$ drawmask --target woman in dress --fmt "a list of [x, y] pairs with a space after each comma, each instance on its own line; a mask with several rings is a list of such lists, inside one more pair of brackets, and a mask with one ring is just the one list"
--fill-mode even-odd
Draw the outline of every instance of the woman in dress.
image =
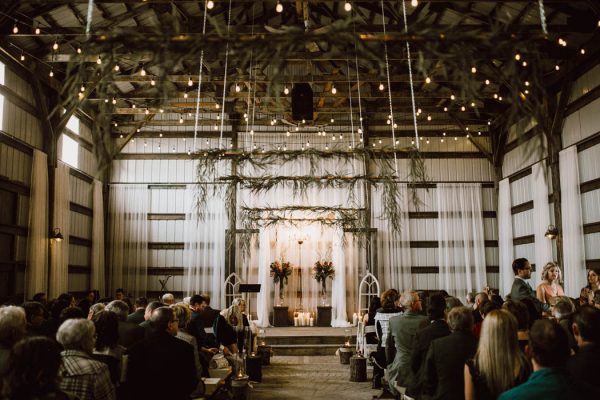
[[492, 400], [497, 398], [499, 394], [526, 381], [531, 371], [531, 365], [520, 348], [517, 337], [518, 324], [516, 319], [508, 310], [492, 310], [483, 321], [481, 334], [477, 351], [473, 359], [467, 361], [464, 368], [465, 400]]
[[554, 305], [558, 296], [564, 296], [564, 290], [560, 284], [561, 278], [561, 272], [559, 267], [554, 262], [548, 262], [544, 267], [542, 273], [542, 281], [537, 287], [536, 292], [536, 296], [542, 304], [546, 304]]
[[600, 268], [588, 268], [587, 279], [588, 283], [585, 287], [581, 289], [580, 295], [580, 299], [579, 304], [582, 305], [588, 304], [593, 305], [593, 300], [594, 292], [600, 289]]

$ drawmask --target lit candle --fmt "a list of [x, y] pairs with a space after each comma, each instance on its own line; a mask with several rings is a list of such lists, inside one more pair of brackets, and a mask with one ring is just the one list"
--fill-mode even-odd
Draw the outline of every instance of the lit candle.
[[294, 326], [297, 326], [295, 327], [299, 326], [299, 319], [298, 317], [294, 317]]
[[310, 326], [314, 326], [314, 318], [311, 317], [309, 320], [309, 324]]
[[357, 313], [354, 313], [353, 316], [353, 324], [355, 327], [358, 323], [358, 317]]

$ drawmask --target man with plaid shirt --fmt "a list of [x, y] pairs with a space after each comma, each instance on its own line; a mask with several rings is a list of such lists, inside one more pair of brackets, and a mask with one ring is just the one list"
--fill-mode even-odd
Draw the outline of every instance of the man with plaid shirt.
[[65, 349], [61, 354], [63, 362], [59, 371], [60, 382], [59, 386], [61, 390], [80, 399], [93, 400], [112, 400], [116, 399], [114, 386], [111, 382], [108, 367], [103, 363], [92, 359], [91, 355], [93, 351], [95, 339], [95, 328], [93, 323], [85, 319], [69, 319], [60, 326], [56, 336], [57, 340]]

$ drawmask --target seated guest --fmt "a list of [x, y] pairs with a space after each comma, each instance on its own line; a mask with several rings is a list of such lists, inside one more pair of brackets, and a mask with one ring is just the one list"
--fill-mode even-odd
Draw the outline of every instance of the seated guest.
[[600, 380], [598, 376], [597, 366], [600, 359], [600, 311], [589, 306], [584, 306], [574, 315], [573, 322], [573, 332], [578, 345], [578, 351], [567, 362], [567, 368], [573, 377], [588, 384], [597, 390], [600, 389]]
[[100, 313], [104, 311], [106, 306], [102, 303], [96, 303], [90, 307], [90, 309], [88, 313], [87, 318], [89, 320], [95, 321], [98, 317]]
[[574, 399], [585, 398], [583, 386], [577, 384], [568, 374], [565, 367], [570, 351], [566, 334], [556, 321], [545, 319], [535, 321], [530, 331], [530, 339], [528, 348], [532, 361], [534, 371], [526, 382], [505, 392], [500, 396], [499, 400], [509, 400], [543, 399], [548, 400], [557, 399]]
[[175, 302], [175, 298], [173, 294], [169, 293], [165, 293], [162, 297], [161, 299], [163, 304], [164, 304], [168, 306], [173, 305]]
[[542, 304], [537, 298], [533, 289], [526, 280], [531, 279], [532, 268], [528, 260], [524, 258], [518, 258], [513, 261], [512, 268], [515, 275], [515, 278], [513, 282], [510, 295], [512, 300], [517, 301], [522, 301], [525, 299], [530, 299], [534, 305], [538, 313], [549, 310], [549, 304], [547, 303]]
[[61, 352], [62, 364], [58, 374], [61, 378], [58, 388], [68, 394], [81, 399], [97, 400], [102, 399], [110, 400], [115, 399], [115, 390], [110, 378], [110, 374], [107, 365], [92, 358], [96, 331], [93, 323], [86, 319], [69, 319], [60, 326], [56, 335], [57, 340], [65, 350]]
[[26, 315], [27, 325], [27, 331], [26, 335], [29, 337], [32, 336], [43, 336], [45, 333], [42, 327], [44, 320], [45, 310], [42, 304], [38, 302], [32, 301], [30, 302], [25, 302], [22, 306], [25, 311]]
[[95, 290], [92, 290], [88, 291], [85, 298], [80, 301], [79, 300], [78, 306], [86, 316], [88, 315], [90, 307], [94, 304], [97, 299]]
[[74, 298], [68, 293], [60, 295], [58, 299], [54, 300], [50, 305], [50, 315], [48, 319], [44, 322], [42, 328], [46, 333], [49, 337], [54, 338], [58, 329], [59, 325], [65, 320], [61, 320], [60, 317], [63, 310], [71, 306]]
[[243, 326], [242, 331], [238, 332], [238, 342], [237, 340], [238, 349], [241, 353], [244, 349], [247, 353], [249, 350], [247, 347], [248, 343], [252, 343], [252, 333], [250, 329], [250, 324], [248, 319], [245, 313], [246, 309], [246, 303], [244, 299], [240, 298], [235, 298], [232, 302], [233, 305], [237, 305], [239, 309], [242, 316], [242, 322]]
[[[168, 307], [160, 307], [152, 312], [151, 320], [156, 329], [155, 333], [134, 346], [130, 349], [128, 371], [128, 384], [131, 398], [150, 400], [188, 400], [198, 383], [195, 366], [192, 346], [182, 340], [176, 339], [178, 331], [178, 320], [173, 310]], [[161, 384], [152, 384], [152, 379], [155, 379], [160, 376]]]
[[559, 296], [556, 301], [552, 310], [552, 315], [563, 329], [564, 329], [569, 341], [569, 347], [576, 351], [577, 349], [577, 345], [572, 329], [572, 321], [573, 315], [575, 311], [575, 305], [569, 297], [565, 296]]
[[143, 297], [138, 297], [135, 302], [135, 310], [133, 313], [129, 314], [127, 318], [127, 322], [133, 323], [138, 325], [145, 321], [145, 310], [148, 304], [147, 298]]
[[144, 317], [144, 321], [138, 325], [144, 329], [144, 337], [147, 338], [152, 335], [155, 331], [154, 326], [152, 323], [151, 318], [153, 312], [160, 307], [166, 306], [162, 302], [154, 301], [149, 303], [145, 310]]
[[46, 399], [59, 400], [69, 400], [69, 396], [59, 389], [57, 376], [61, 362], [60, 350], [56, 342], [46, 337], [30, 337], [20, 341], [13, 347], [11, 355], [10, 370], [5, 380], [4, 392], [7, 399], [18, 400]]
[[37, 293], [33, 296], [32, 301], [41, 303], [46, 309], [48, 305], [48, 303], [46, 293], [40, 292], [38, 293]]
[[424, 367], [425, 357], [432, 341], [439, 338], [447, 336], [451, 333], [445, 318], [445, 313], [446, 303], [443, 295], [439, 294], [433, 294], [428, 298], [427, 315], [430, 322], [420, 329], [416, 334], [410, 358], [410, 365], [412, 377], [405, 393], [411, 397], [420, 398], [425, 378], [424, 373]]
[[25, 312], [23, 308], [15, 306], [2, 306], [0, 309], [0, 388], [1, 386], [2, 377], [8, 372], [9, 366], [9, 358], [11, 350], [15, 343], [25, 337], [27, 324]]
[[451, 309], [452, 309], [456, 307], [462, 307], [463, 305], [461, 301], [457, 297], [449, 296], [445, 298], [446, 306], [446, 313], [449, 313]]
[[474, 301], [473, 308], [473, 312], [472, 312], [475, 324], [480, 323], [484, 320], [483, 319], [480, 312], [480, 308], [483, 303], [489, 300], [488, 295], [486, 292], [480, 292], [476, 294]]
[[74, 306], [70, 306], [64, 309], [63, 309], [61, 313], [60, 312], [59, 320], [61, 324], [68, 319], [79, 319], [84, 318], [86, 317], [83, 312], [79, 307]]
[[201, 295], [193, 295], [190, 299], [190, 305], [189, 307], [192, 312], [191, 320], [188, 325], [188, 333], [195, 337], [204, 376], [208, 376], [208, 367], [211, 359], [218, 351], [216, 340], [213, 335], [208, 335], [205, 330], [204, 325], [204, 321], [201, 316], [202, 311], [207, 305], [205, 298]]
[[238, 334], [243, 331], [242, 315], [237, 305], [231, 305], [230, 307], [222, 311], [219, 316], [215, 321], [213, 327], [214, 333], [218, 344], [223, 346], [225, 355], [236, 354], [239, 352], [237, 341]]
[[465, 307], [454, 307], [448, 314], [448, 324], [451, 332], [448, 336], [433, 340], [427, 354], [425, 364], [425, 375], [424, 392], [430, 395], [433, 400], [462, 400], [464, 396], [464, 384], [463, 369], [466, 361], [474, 356], [477, 349], [477, 340], [472, 333], [473, 324], [472, 309]]
[[372, 356], [374, 360], [373, 365], [373, 375], [372, 388], [377, 389], [381, 388], [381, 381], [384, 375], [384, 370], [387, 366], [388, 362], [386, 356], [386, 352], [385, 348], [389, 331], [389, 319], [392, 317], [402, 315], [401, 309], [398, 307], [399, 295], [398, 291], [394, 289], [389, 289], [381, 294], [381, 308], [378, 308], [374, 316], [375, 331], [378, 341], [377, 351]]
[[123, 357], [127, 349], [118, 344], [118, 332], [119, 318], [114, 312], [106, 311], [100, 314], [94, 323], [96, 330], [97, 337], [93, 354], [94, 358], [104, 362], [109, 366], [109, 370], [111, 374], [111, 381], [118, 385], [123, 367]]
[[421, 326], [427, 322], [427, 317], [420, 314], [422, 310], [421, 301], [416, 291], [406, 291], [401, 296], [400, 303], [406, 312], [403, 315], [390, 318], [389, 323], [389, 332], [386, 345], [387, 360], [393, 360], [386, 370], [386, 377], [393, 395], [397, 393], [395, 386], [396, 383], [402, 387], [408, 387], [410, 376], [410, 357], [413, 347], [415, 335]]
[[130, 347], [144, 338], [145, 333], [143, 328], [133, 323], [127, 322], [127, 318], [129, 314], [129, 307], [125, 302], [118, 300], [114, 300], [107, 305], [105, 309], [106, 311], [110, 311], [115, 313], [119, 319], [119, 323], [118, 330], [119, 336], [118, 344], [126, 348]]
[[[378, 309], [381, 308], [381, 301], [379, 296], [372, 296], [369, 305], [368, 312], [364, 315], [363, 320], [365, 326], [374, 326], [375, 322], [374, 318]], [[376, 332], [368, 332], [365, 336], [366, 344], [377, 344], [378, 342], [377, 336]], [[369, 354], [364, 355], [369, 357]]]
[[496, 399], [499, 394], [525, 381], [529, 375], [531, 370], [529, 362], [519, 347], [517, 337], [517, 322], [514, 316], [505, 310], [493, 310], [484, 318], [478, 348], [474, 358], [467, 361], [464, 368], [465, 400], [481, 400]]
[[480, 322], [474, 324], [474, 328], [473, 332], [476, 337], [479, 338], [481, 330], [482, 324], [483, 319], [485, 319], [485, 316], [494, 310], [500, 309], [500, 306], [499, 306], [495, 303], [488, 300], [482, 303], [479, 307], [479, 312], [482, 319]]
[[200, 362], [197, 343], [195, 337], [190, 334], [187, 329], [191, 318], [191, 312], [189, 308], [184, 305], [178, 304], [170, 307], [174, 310], [176, 318], [178, 319], [178, 332], [175, 338], [182, 340], [187, 343], [191, 345], [193, 349], [195, 368], [196, 374], [199, 380], [202, 376], [203, 368]]
[[[210, 305], [210, 296], [206, 294], [202, 294], [201, 296], [205, 304], [204, 308], [198, 312], [198, 317], [202, 321], [205, 328], [212, 328], [214, 322], [218, 317], [220, 313], [220, 310], [213, 309]], [[191, 304], [191, 298], [190, 300], [190, 306]]]
[[561, 272], [559, 267], [554, 262], [548, 262], [544, 267], [542, 271], [542, 280], [538, 285], [536, 289], [536, 298], [543, 304], [548, 304], [552, 306], [555, 304], [558, 296], [564, 296], [564, 292], [561, 283]]
[[114, 300], [121, 300], [121, 301], [125, 298], [125, 294], [124, 289], [120, 288], [118, 288], [117, 290], [116, 288]]
[[502, 308], [510, 312], [517, 320], [518, 338], [520, 348], [524, 352], [529, 340], [529, 314], [525, 305], [521, 302], [511, 300], [507, 300], [503, 305]]

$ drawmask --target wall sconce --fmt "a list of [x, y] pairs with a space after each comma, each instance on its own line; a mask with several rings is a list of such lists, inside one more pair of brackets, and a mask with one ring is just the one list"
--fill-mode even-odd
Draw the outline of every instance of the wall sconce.
[[553, 225], [549, 225], [547, 230], [545, 233], [545, 237], [551, 240], [553, 240], [557, 238], [559, 232], [557, 228]]
[[60, 231], [60, 229], [59, 228], [55, 228], [52, 233], [50, 237], [50, 239], [57, 242], [61, 242], [64, 238], [64, 237]]

